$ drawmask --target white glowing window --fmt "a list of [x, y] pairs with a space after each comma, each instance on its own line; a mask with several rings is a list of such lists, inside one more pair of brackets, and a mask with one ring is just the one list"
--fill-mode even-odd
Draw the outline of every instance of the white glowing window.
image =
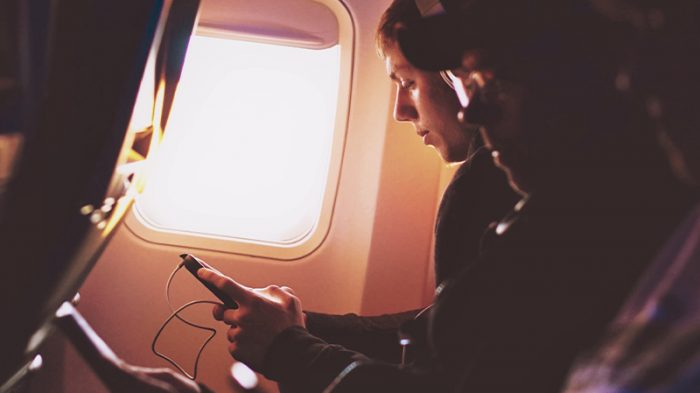
[[150, 169], [145, 189], [137, 203], [137, 210], [146, 223], [161, 230], [284, 245], [297, 242], [312, 233], [319, 220], [328, 174], [336, 121], [340, 62], [339, 44], [325, 49], [309, 49], [199, 36], [194, 36], [191, 41], [180, 82], [164, 138]]

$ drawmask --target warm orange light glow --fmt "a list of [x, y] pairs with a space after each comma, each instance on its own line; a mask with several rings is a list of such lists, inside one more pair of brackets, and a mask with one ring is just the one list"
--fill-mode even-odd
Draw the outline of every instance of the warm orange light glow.
[[[155, 159], [156, 153], [161, 142], [163, 133], [160, 120], [164, 103], [165, 82], [160, 80], [153, 105], [151, 122], [152, 126], [151, 140], [146, 158], [133, 150], [129, 150], [127, 161], [134, 161], [122, 165], [117, 168], [117, 174], [126, 179], [131, 176], [131, 180], [126, 185], [126, 190], [123, 196], [118, 199], [114, 205], [108, 220], [99, 223], [97, 228], [102, 229], [102, 236], [107, 236], [117, 225], [131, 206], [139, 193], [143, 192], [148, 174], [147, 164]], [[143, 90], [141, 90], [131, 120], [130, 129], [134, 129], [136, 121], [142, 121], [141, 111], [137, 110], [140, 103], [147, 102], [143, 97]], [[149, 73], [147, 71], [140, 88], [145, 89], [148, 94], [153, 91], [146, 88], [147, 84], [143, 82], [153, 79], [148, 77]], [[138, 124], [140, 131], [148, 128], [144, 124]]]
[[107, 236], [116, 226], [132, 205], [136, 198], [139, 192], [136, 179], [143, 177], [143, 168], [146, 161], [138, 161], [120, 165], [116, 170], [117, 175], [125, 179], [129, 178], [129, 175], [133, 175], [133, 179], [130, 183], [126, 184], [126, 190], [123, 196], [117, 199], [112, 208], [113, 210], [109, 218], [104, 225], [102, 232], [101, 232], [103, 236]]
[[117, 200], [112, 214], [109, 219], [106, 223], [102, 231], [103, 237], [111, 233], [111, 232], [121, 220], [121, 219], [128, 210], [132, 203], [135, 199], [137, 193], [134, 187], [130, 187], [127, 191], [126, 194]]

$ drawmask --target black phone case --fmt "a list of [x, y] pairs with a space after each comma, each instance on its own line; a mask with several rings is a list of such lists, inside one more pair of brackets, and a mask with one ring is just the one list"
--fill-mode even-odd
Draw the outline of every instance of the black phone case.
[[213, 269], [207, 263], [196, 257], [190, 254], [183, 254], [179, 256], [183, 259], [185, 268], [200, 282], [212, 292], [223, 303], [226, 308], [234, 309], [238, 309], [238, 304], [226, 294], [213, 285], [203, 280], [197, 275], [197, 271], [201, 268]]

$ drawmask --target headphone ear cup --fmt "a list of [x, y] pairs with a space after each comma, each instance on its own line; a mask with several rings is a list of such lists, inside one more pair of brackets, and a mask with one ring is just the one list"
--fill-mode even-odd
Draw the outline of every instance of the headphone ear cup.
[[488, 102], [479, 94], [477, 94], [472, 97], [468, 107], [462, 110], [459, 115], [461, 120], [466, 123], [483, 126], [487, 126], [498, 122], [502, 117], [502, 108], [496, 103]]

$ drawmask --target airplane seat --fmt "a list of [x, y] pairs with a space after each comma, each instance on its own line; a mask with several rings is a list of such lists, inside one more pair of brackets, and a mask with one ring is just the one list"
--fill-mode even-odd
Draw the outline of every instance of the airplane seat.
[[[3, 251], [5, 271], [0, 276], [0, 314], [6, 317], [0, 341], [3, 355], [0, 359], [0, 392], [23, 391], [21, 385], [42, 345], [53, 331], [52, 321], [59, 306], [74, 296], [108, 241], [132, 200], [127, 176], [118, 170], [125, 161], [134, 136], [128, 132], [135, 100], [149, 56], [157, 52], [156, 44], [164, 29], [161, 16], [173, 0], [132, 0], [108, 3], [87, 0], [31, 1], [14, 0], [0, 4], [0, 167], [0, 196], [0, 247]], [[180, 3], [194, 4], [195, 16], [198, 0], [175, 0]]]
[[0, 210], [2, 206], [1, 202], [23, 143], [27, 139], [34, 116], [31, 116], [38, 102], [39, 86], [46, 71], [46, 52], [49, 0], [41, 0], [29, 2], [16, 0], [1, 2], [0, 7]]

